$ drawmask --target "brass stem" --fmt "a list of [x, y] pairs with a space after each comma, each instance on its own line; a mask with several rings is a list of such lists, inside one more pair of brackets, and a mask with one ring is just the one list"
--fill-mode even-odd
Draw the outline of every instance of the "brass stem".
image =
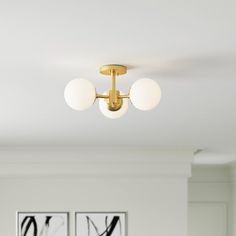
[[129, 94], [121, 95], [119, 90], [117, 90], [116, 81], [116, 76], [126, 74], [127, 69], [126, 67], [122, 65], [117, 65], [114, 64], [110, 65], [106, 65], [101, 67], [99, 72], [105, 75], [109, 75], [111, 78], [111, 89], [107, 92], [108, 94], [106, 95], [96, 94], [96, 98], [99, 98], [104, 99], [107, 104], [109, 110], [112, 111], [117, 111], [121, 108], [123, 103], [123, 99], [127, 99], [129, 98]]
[[112, 82], [112, 90], [113, 92], [116, 91], [116, 71], [115, 70], [111, 70]]
[[111, 102], [112, 104], [116, 104], [118, 99], [117, 97], [116, 90], [116, 72], [113, 68], [111, 71], [112, 86], [111, 99], [110, 103]]

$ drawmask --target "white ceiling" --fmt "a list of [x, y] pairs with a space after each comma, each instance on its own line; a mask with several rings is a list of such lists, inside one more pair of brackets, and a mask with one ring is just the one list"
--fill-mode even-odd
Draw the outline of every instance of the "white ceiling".
[[[1, 0], [0, 5], [0, 123], [0, 146], [7, 146], [145, 146], [165, 148], [192, 148], [204, 150], [197, 155], [199, 162], [223, 162], [236, 160], [236, 26], [236, 0], [178, 0], [174, 1], [158, 0], [133, 1], [133, 0], [119, 1], [103, 0], [97, 1], [85, 0], [42, 0], [38, 1], [26, 0]], [[73, 111], [64, 102], [63, 91], [66, 84], [75, 77], [89, 78], [96, 86], [100, 93], [109, 88], [109, 81], [98, 73], [99, 66], [108, 63], [126, 64], [130, 69], [127, 75], [120, 78], [118, 82], [119, 88], [126, 92], [135, 80], [142, 77], [148, 77], [156, 80], [162, 88], [162, 101], [156, 110], [148, 112], [141, 112], [130, 106], [127, 115], [117, 120], [109, 120], [101, 114], [96, 103], [91, 109], [84, 112]], [[204, 152], [212, 155], [201, 156]]]

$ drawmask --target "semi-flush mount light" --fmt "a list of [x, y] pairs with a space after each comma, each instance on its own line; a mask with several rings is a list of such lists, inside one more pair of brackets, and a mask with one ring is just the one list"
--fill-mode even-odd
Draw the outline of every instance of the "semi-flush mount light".
[[153, 80], [145, 78], [137, 80], [132, 86], [128, 94], [123, 93], [116, 88], [116, 77], [127, 73], [127, 67], [122, 65], [105, 65], [100, 68], [100, 74], [107, 75], [111, 76], [112, 84], [111, 89], [107, 91], [102, 94], [98, 94], [93, 84], [89, 80], [83, 79], [75, 79], [69, 82], [66, 87], [64, 93], [65, 100], [68, 105], [73, 109], [78, 110], [84, 110], [89, 108], [95, 102], [96, 98], [99, 98], [99, 107], [102, 113], [107, 117], [113, 119], [118, 118], [122, 116], [127, 112], [128, 108], [128, 99], [130, 99], [132, 104], [138, 109], [145, 111], [150, 110], [157, 106], [159, 104], [161, 97], [161, 90], [158, 84]]

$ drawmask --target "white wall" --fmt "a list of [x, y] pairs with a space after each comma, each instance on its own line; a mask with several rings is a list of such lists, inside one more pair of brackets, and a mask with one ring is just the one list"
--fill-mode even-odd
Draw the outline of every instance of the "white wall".
[[0, 152], [0, 199], [0, 235], [11, 236], [15, 234], [15, 211], [71, 211], [71, 235], [74, 235], [74, 211], [128, 211], [128, 236], [154, 235], [169, 236], [187, 236], [187, 179], [190, 174], [190, 164], [192, 157], [192, 152], [158, 152], [146, 150], [142, 151], [132, 150], [95, 150], [42, 150], [4, 150]]

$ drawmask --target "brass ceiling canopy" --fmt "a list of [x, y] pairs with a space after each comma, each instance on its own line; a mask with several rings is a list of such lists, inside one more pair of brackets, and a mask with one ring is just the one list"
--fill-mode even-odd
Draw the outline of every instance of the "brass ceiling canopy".
[[100, 109], [104, 115], [112, 119], [121, 117], [127, 112], [128, 108], [128, 99], [130, 99], [133, 105], [137, 108], [141, 110], [150, 110], [157, 106], [161, 98], [161, 91], [159, 85], [155, 81], [146, 78], [137, 80], [132, 86], [129, 93], [125, 94], [118, 90], [116, 84], [116, 80], [117, 76], [123, 75], [127, 73], [127, 67], [123, 65], [111, 64], [100, 67], [100, 73], [107, 76], [111, 76], [111, 88], [106, 92], [102, 94], [97, 93], [95, 88], [91, 82], [87, 80], [83, 79], [75, 79], [69, 82], [65, 89], [64, 96], [67, 104], [72, 108], [76, 110], [84, 110], [88, 108], [93, 104], [96, 99], [99, 99], [99, 105]]
[[127, 67], [122, 65], [110, 64], [112, 65], [105, 65], [101, 67], [100, 68], [100, 73], [104, 75], [112, 75], [113, 71], [117, 76], [126, 74], [127, 72]]

